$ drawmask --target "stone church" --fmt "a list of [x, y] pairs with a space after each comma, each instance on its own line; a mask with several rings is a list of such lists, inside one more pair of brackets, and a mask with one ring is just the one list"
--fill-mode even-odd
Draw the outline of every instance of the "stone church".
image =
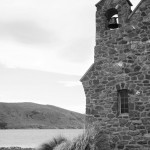
[[94, 51], [94, 62], [88, 70], [83, 76], [80, 81], [82, 82], [86, 97], [86, 126], [87, 128], [95, 122], [99, 122], [102, 129], [110, 130], [115, 137], [115, 141], [118, 149], [129, 150], [150, 150], [150, 0], [142, 0], [132, 12], [131, 8], [132, 4], [129, 0], [102, 0], [96, 4], [97, 11], [96, 12], [96, 45]]

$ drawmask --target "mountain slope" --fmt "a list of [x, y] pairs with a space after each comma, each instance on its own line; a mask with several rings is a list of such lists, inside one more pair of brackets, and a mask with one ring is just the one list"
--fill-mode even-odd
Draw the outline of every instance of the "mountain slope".
[[32, 103], [0, 103], [0, 128], [18, 129], [25, 128], [41, 128], [45, 129], [62, 128], [83, 128], [84, 126], [84, 115], [82, 114], [70, 111], [57, 107], [50, 105], [43, 105]]

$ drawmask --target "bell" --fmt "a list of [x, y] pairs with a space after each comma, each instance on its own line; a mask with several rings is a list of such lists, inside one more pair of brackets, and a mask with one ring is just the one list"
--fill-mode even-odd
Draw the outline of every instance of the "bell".
[[114, 29], [119, 27], [119, 24], [117, 22], [117, 17], [112, 17], [109, 22], [108, 28], [109, 27], [110, 29]]

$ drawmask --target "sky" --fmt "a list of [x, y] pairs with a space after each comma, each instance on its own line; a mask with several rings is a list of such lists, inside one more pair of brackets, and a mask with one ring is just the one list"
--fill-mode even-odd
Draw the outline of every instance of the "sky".
[[[54, 105], [66, 109], [82, 113], [85, 113], [85, 96], [83, 88], [79, 80], [91, 65], [93, 63], [95, 40], [95, 12], [96, 10], [95, 5], [99, 0], [23, 0], [0, 0], [0, 102], [32, 102], [42, 104]], [[141, 0], [131, 0], [135, 7], [139, 2]]]

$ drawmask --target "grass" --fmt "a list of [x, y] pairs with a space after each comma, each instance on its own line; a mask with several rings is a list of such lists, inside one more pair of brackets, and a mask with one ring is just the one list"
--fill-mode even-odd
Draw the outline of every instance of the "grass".
[[54, 150], [54, 148], [62, 143], [66, 142], [67, 140], [67, 139], [61, 136], [60, 136], [56, 138], [54, 138], [48, 143], [46, 143], [42, 144], [40, 148], [38, 149], [41, 150]]
[[87, 130], [86, 131], [86, 132], [76, 138], [71, 141], [63, 137], [59, 137], [55, 138], [48, 143], [42, 145], [38, 150], [113, 150], [112, 145], [114, 146], [111, 141], [110, 134], [108, 131], [100, 129], [99, 125], [93, 125], [95, 126]]

